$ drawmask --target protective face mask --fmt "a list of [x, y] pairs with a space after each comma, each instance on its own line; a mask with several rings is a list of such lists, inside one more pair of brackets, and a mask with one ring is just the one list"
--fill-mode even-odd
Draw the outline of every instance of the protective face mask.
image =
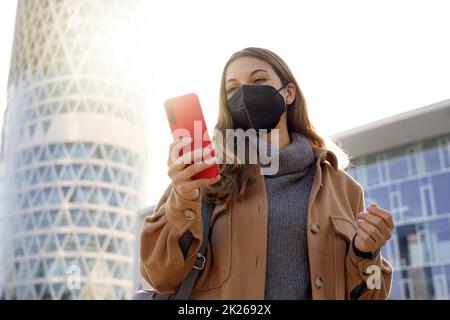
[[283, 96], [279, 93], [285, 86], [282, 87], [278, 90], [269, 85], [242, 85], [227, 101], [229, 111], [232, 117], [234, 129], [238, 129], [239, 128], [245, 130], [252, 128], [256, 130], [265, 129], [269, 132], [276, 127], [282, 115], [287, 110]]

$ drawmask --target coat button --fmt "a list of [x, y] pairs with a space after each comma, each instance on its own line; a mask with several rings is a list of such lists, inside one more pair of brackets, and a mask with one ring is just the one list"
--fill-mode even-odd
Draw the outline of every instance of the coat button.
[[190, 200], [191, 199], [197, 199], [199, 197], [199, 193], [200, 193], [199, 189], [194, 189], [191, 194]]
[[323, 287], [323, 281], [321, 277], [316, 277], [314, 283], [315, 281], [315, 286], [318, 290], [319, 289]]
[[193, 220], [195, 217], [195, 211], [192, 210], [192, 209], [188, 209], [184, 211], [184, 215], [187, 220]]
[[318, 234], [320, 230], [320, 228], [319, 224], [315, 223], [313, 223], [310, 228], [312, 233], [314, 234]]

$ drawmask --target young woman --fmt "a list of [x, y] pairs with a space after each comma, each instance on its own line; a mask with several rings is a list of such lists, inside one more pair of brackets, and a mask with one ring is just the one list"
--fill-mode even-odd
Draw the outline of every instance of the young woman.
[[[357, 182], [339, 167], [336, 155], [330, 150], [309, 121], [305, 100], [298, 84], [288, 67], [279, 56], [268, 50], [259, 48], [247, 48], [232, 55], [224, 67], [220, 92], [220, 109], [216, 128], [226, 137], [226, 129], [267, 129], [268, 147], [279, 156], [277, 173], [261, 175], [262, 164], [236, 163], [220, 163], [220, 177], [209, 179], [191, 180], [192, 176], [213, 164], [209, 163], [183, 164], [169, 157], [168, 174], [172, 181], [157, 204], [154, 214], [145, 219], [141, 235], [141, 274], [160, 294], [173, 294], [192, 269], [202, 241], [203, 228], [201, 214], [202, 201], [206, 199], [215, 203], [211, 224], [212, 225], [205, 266], [191, 295], [191, 299], [386, 299], [391, 285], [392, 267], [380, 254], [380, 249], [390, 237], [394, 226], [389, 212], [373, 204], [365, 211], [363, 190]], [[188, 230], [192, 233], [194, 240], [186, 256], [180, 250], [179, 239]], [[170, 145], [170, 154], [175, 154], [190, 141], [180, 140]], [[279, 139], [270, 141], [274, 129], [278, 129]]]

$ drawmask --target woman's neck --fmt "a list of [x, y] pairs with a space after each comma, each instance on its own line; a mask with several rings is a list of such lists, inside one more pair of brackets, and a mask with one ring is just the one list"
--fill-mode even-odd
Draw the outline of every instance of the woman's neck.
[[[279, 150], [281, 150], [288, 146], [291, 142], [291, 140], [287, 127], [286, 121], [281, 121], [275, 129], [275, 130], [278, 129], [278, 134], [272, 134], [275, 132], [271, 132], [267, 134], [267, 142], [271, 144], [277, 148]], [[283, 120], [285, 119], [280, 119]]]

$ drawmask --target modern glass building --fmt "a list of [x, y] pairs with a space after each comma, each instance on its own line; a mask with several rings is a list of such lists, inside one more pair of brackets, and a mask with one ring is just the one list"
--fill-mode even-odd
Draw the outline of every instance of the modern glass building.
[[2, 135], [0, 183], [0, 299], [121, 299], [130, 297], [133, 291], [135, 257], [135, 212], [141, 207], [145, 190], [144, 186], [146, 148], [142, 92], [136, 79], [140, 67], [134, 55], [138, 50], [132, 33], [138, 33], [137, 18], [140, 1], [44, 0], [19, 0], [8, 88], [8, 103]]
[[392, 238], [381, 252], [394, 266], [394, 278], [390, 299], [450, 299], [450, 99], [339, 134], [334, 137], [353, 158], [349, 173], [365, 188], [366, 206], [373, 202], [384, 208], [390, 209], [394, 216], [396, 228]]
[[140, 253], [140, 241], [139, 241], [143, 223], [146, 217], [153, 214], [156, 205], [152, 205], [142, 209], [137, 212], [136, 217], [136, 225], [135, 234], [137, 240], [135, 244], [135, 253], [138, 258], [134, 267], [134, 273], [135, 279], [134, 288], [134, 292], [137, 292], [138, 290], [152, 288], [142, 276], [140, 270], [140, 263], [139, 259]]

